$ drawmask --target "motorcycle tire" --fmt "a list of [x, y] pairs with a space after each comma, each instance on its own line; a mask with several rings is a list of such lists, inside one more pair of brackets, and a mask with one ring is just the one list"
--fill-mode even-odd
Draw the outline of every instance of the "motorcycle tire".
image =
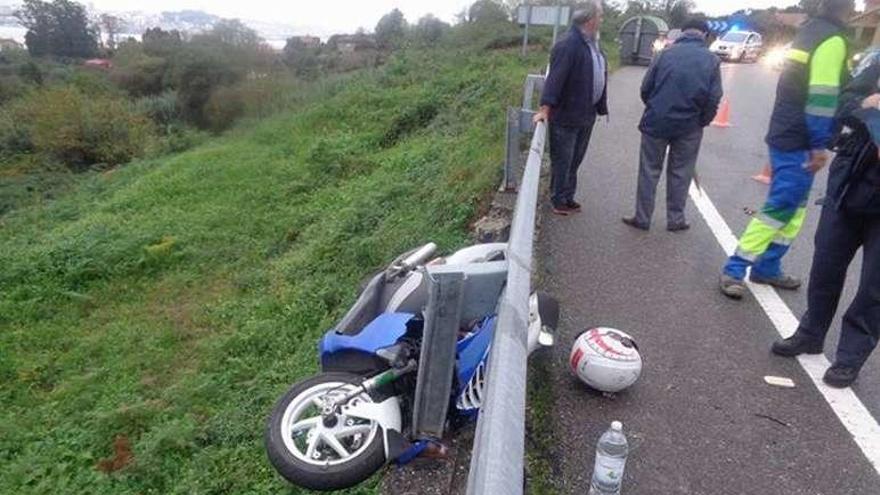
[[[364, 481], [384, 466], [386, 462], [384, 444], [384, 433], [378, 423], [370, 440], [357, 449], [356, 455], [344, 461], [338, 460], [333, 464], [320, 465], [319, 461], [307, 462], [292, 453], [283, 439], [283, 425], [285, 414], [293, 402], [316, 387], [348, 384], [358, 386], [364, 378], [350, 373], [330, 372], [322, 373], [295, 384], [277, 403], [268, 420], [265, 438], [266, 448], [269, 460], [276, 470], [287, 480], [296, 485], [313, 490], [324, 491], [338, 490], [354, 486]], [[377, 400], [370, 395], [370, 400]]]

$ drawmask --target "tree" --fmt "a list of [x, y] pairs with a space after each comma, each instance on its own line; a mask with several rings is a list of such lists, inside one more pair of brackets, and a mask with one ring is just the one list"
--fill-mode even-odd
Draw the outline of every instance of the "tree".
[[204, 112], [204, 108], [214, 90], [220, 87], [233, 84], [243, 79], [244, 75], [240, 68], [230, 64], [227, 55], [221, 47], [204, 44], [189, 43], [174, 57], [170, 77], [173, 86], [178, 92], [178, 103], [184, 117], [188, 120], [204, 128], [208, 125]]
[[818, 14], [818, 10], [821, 0], [800, 0], [798, 6], [805, 12], [810, 16], [814, 16]]
[[510, 22], [510, 16], [506, 7], [502, 4], [495, 0], [477, 0], [470, 8], [468, 12], [468, 21], [472, 23], [485, 23]]
[[205, 108], [213, 93], [220, 88], [233, 85], [248, 76], [258, 76], [268, 70], [271, 65], [273, 54], [254, 30], [237, 20], [225, 20], [217, 23], [212, 30], [193, 37], [189, 43], [185, 43], [171, 58], [171, 68], [168, 75], [171, 85], [177, 92], [178, 100], [183, 116], [190, 121], [204, 128], [214, 125], [205, 112]]
[[152, 56], [166, 57], [170, 56], [179, 50], [183, 44], [183, 40], [180, 32], [176, 30], [166, 31], [158, 27], [153, 28], [148, 28], [144, 33], [142, 37], [143, 48], [145, 53]]
[[300, 37], [292, 37], [287, 39], [283, 52], [284, 56], [284, 61], [297, 75], [305, 77], [312, 77], [316, 75], [319, 67], [318, 58], [320, 47], [310, 46]]
[[85, 6], [68, 0], [55, 0], [51, 3], [40, 0], [25, 0], [21, 8], [14, 14], [20, 23], [28, 29], [25, 39], [29, 52], [36, 57], [51, 55], [60, 57], [83, 58], [94, 56], [98, 48], [97, 33], [90, 25]]
[[121, 18], [108, 14], [101, 14], [99, 20], [99, 24], [106, 36], [107, 41], [106, 42], [107, 48], [113, 50], [116, 48], [117, 40], [116, 38], [120, 31], [123, 25], [123, 21]]
[[691, 13], [695, 6], [692, 0], [666, 0], [664, 8], [666, 18], [672, 27], [677, 28], [681, 28], [687, 21], [691, 17]]
[[262, 44], [262, 40], [256, 31], [252, 29], [237, 19], [222, 19], [216, 23], [210, 31], [195, 38], [210, 38], [224, 44], [240, 48], [255, 48]]
[[407, 27], [407, 23], [403, 14], [400, 10], [396, 8], [382, 17], [377, 24], [375, 30], [376, 40], [380, 48], [385, 49], [391, 49], [399, 47], [405, 36]]
[[430, 14], [428, 14], [419, 20], [414, 30], [415, 38], [421, 43], [427, 44], [434, 43], [440, 40], [451, 26]]

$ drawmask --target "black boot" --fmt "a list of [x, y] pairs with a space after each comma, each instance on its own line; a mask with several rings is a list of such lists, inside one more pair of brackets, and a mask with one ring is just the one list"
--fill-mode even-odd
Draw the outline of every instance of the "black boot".
[[822, 354], [825, 342], [805, 335], [797, 331], [794, 335], [786, 339], [777, 341], [773, 344], [771, 349], [774, 354], [785, 357], [795, 357], [804, 354]]
[[835, 363], [827, 370], [824, 376], [823, 381], [830, 386], [837, 388], [845, 388], [850, 386], [858, 377], [860, 369], [855, 367], [847, 366]]

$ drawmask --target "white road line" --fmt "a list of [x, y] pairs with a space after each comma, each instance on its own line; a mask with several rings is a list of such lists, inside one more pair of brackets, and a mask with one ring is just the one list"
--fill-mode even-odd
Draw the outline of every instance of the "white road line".
[[[825, 355], [801, 356], [797, 359], [815, 385], [879, 475], [880, 473], [880, 426], [865, 406], [851, 389], [837, 389], [827, 386], [822, 379], [824, 373], [830, 364]], [[747, 285], [779, 333], [784, 338], [790, 336], [796, 331], [799, 321], [773, 288], [747, 282]], [[728, 256], [735, 252], [738, 240], [705, 191], [692, 184], [690, 190], [690, 196], [723, 249]]]

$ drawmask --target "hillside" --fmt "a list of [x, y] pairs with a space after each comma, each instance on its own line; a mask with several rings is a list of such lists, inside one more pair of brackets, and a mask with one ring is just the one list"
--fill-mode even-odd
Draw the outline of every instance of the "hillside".
[[[325, 89], [297, 111], [241, 127], [189, 151], [85, 176], [58, 199], [17, 209], [0, 218], [0, 420], [0, 493], [144, 494], [149, 493], [290, 493], [266, 462], [261, 440], [265, 418], [275, 399], [293, 382], [316, 371], [316, 340], [353, 301], [359, 281], [401, 251], [429, 240], [448, 250], [467, 242], [467, 229], [498, 178], [503, 154], [504, 108], [518, 99], [524, 75], [542, 66], [541, 54], [523, 62], [515, 52], [451, 53], [412, 51], [396, 55], [388, 65]], [[374, 493], [370, 485], [351, 493]]]

